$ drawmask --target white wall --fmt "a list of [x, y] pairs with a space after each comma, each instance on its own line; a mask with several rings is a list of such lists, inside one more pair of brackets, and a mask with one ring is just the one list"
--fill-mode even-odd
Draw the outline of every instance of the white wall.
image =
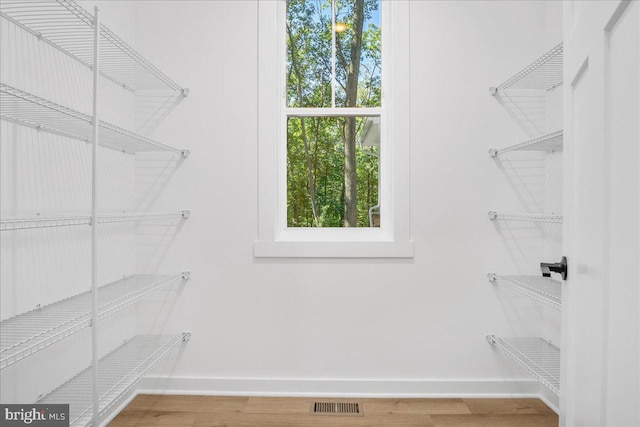
[[[412, 167], [412, 231], [417, 250], [413, 261], [257, 261], [251, 255], [257, 232], [257, 160], [256, 155], [257, 7], [255, 1], [175, 2], [139, 2], [137, 10], [137, 47], [170, 75], [191, 90], [191, 94], [156, 131], [156, 135], [191, 148], [193, 155], [181, 166], [154, 205], [160, 209], [178, 205], [190, 208], [194, 214], [174, 241], [162, 268], [192, 270], [193, 276], [179, 298], [167, 328], [192, 330], [193, 336], [173, 374], [183, 380], [166, 383], [166, 387], [203, 392], [468, 393], [479, 392], [538, 391], [525, 380], [516, 387], [492, 383], [527, 378], [494, 352], [483, 337], [488, 333], [508, 335], [539, 331], [540, 307], [528, 302], [508, 300], [498, 295], [484, 277], [488, 271], [535, 274], [544, 249], [539, 228], [531, 231], [524, 248], [498, 232], [485, 216], [490, 209], [524, 210], [521, 197], [486, 153], [489, 148], [520, 142], [526, 136], [488, 93], [488, 87], [500, 83], [561, 40], [559, 6], [550, 2], [497, 2], [429, 1], [411, 3]], [[514, 303], [529, 307], [524, 315], [514, 312]], [[477, 386], [452, 380], [480, 381]], [[535, 155], [526, 161], [545, 162]], [[354, 380], [346, 384], [330, 379]]]

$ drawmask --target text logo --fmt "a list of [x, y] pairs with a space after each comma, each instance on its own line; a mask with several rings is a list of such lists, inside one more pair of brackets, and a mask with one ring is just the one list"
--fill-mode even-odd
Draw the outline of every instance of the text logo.
[[29, 405], [13, 404], [0, 404], [0, 426], [14, 427], [21, 426], [48, 427], [69, 427], [69, 404], [33, 404]]

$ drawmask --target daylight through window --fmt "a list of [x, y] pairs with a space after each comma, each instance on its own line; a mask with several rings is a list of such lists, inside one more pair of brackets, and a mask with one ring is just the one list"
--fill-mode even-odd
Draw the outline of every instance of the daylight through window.
[[382, 113], [380, 0], [286, 0], [286, 29], [287, 51], [286, 84], [287, 216], [287, 227], [376, 227], [380, 225], [380, 154]]

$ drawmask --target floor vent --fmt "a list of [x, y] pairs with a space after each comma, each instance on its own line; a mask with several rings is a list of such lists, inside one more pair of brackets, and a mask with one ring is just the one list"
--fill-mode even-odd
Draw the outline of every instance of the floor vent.
[[363, 415], [361, 407], [359, 403], [351, 402], [313, 402], [311, 405], [311, 409], [310, 413], [313, 415], [326, 415], [349, 416], [361, 416]]

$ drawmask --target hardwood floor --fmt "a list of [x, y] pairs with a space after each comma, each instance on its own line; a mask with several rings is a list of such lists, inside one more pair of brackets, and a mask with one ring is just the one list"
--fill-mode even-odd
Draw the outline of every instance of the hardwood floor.
[[[139, 395], [110, 423], [109, 427], [144, 427], [159, 426], [182, 427], [251, 427], [255, 426], [278, 427], [310, 426], [435, 427], [553, 427], [558, 425], [558, 416], [539, 399], [358, 399], [235, 397], [156, 395]], [[326, 402], [359, 402], [364, 416], [310, 415], [310, 408], [313, 401]]]

